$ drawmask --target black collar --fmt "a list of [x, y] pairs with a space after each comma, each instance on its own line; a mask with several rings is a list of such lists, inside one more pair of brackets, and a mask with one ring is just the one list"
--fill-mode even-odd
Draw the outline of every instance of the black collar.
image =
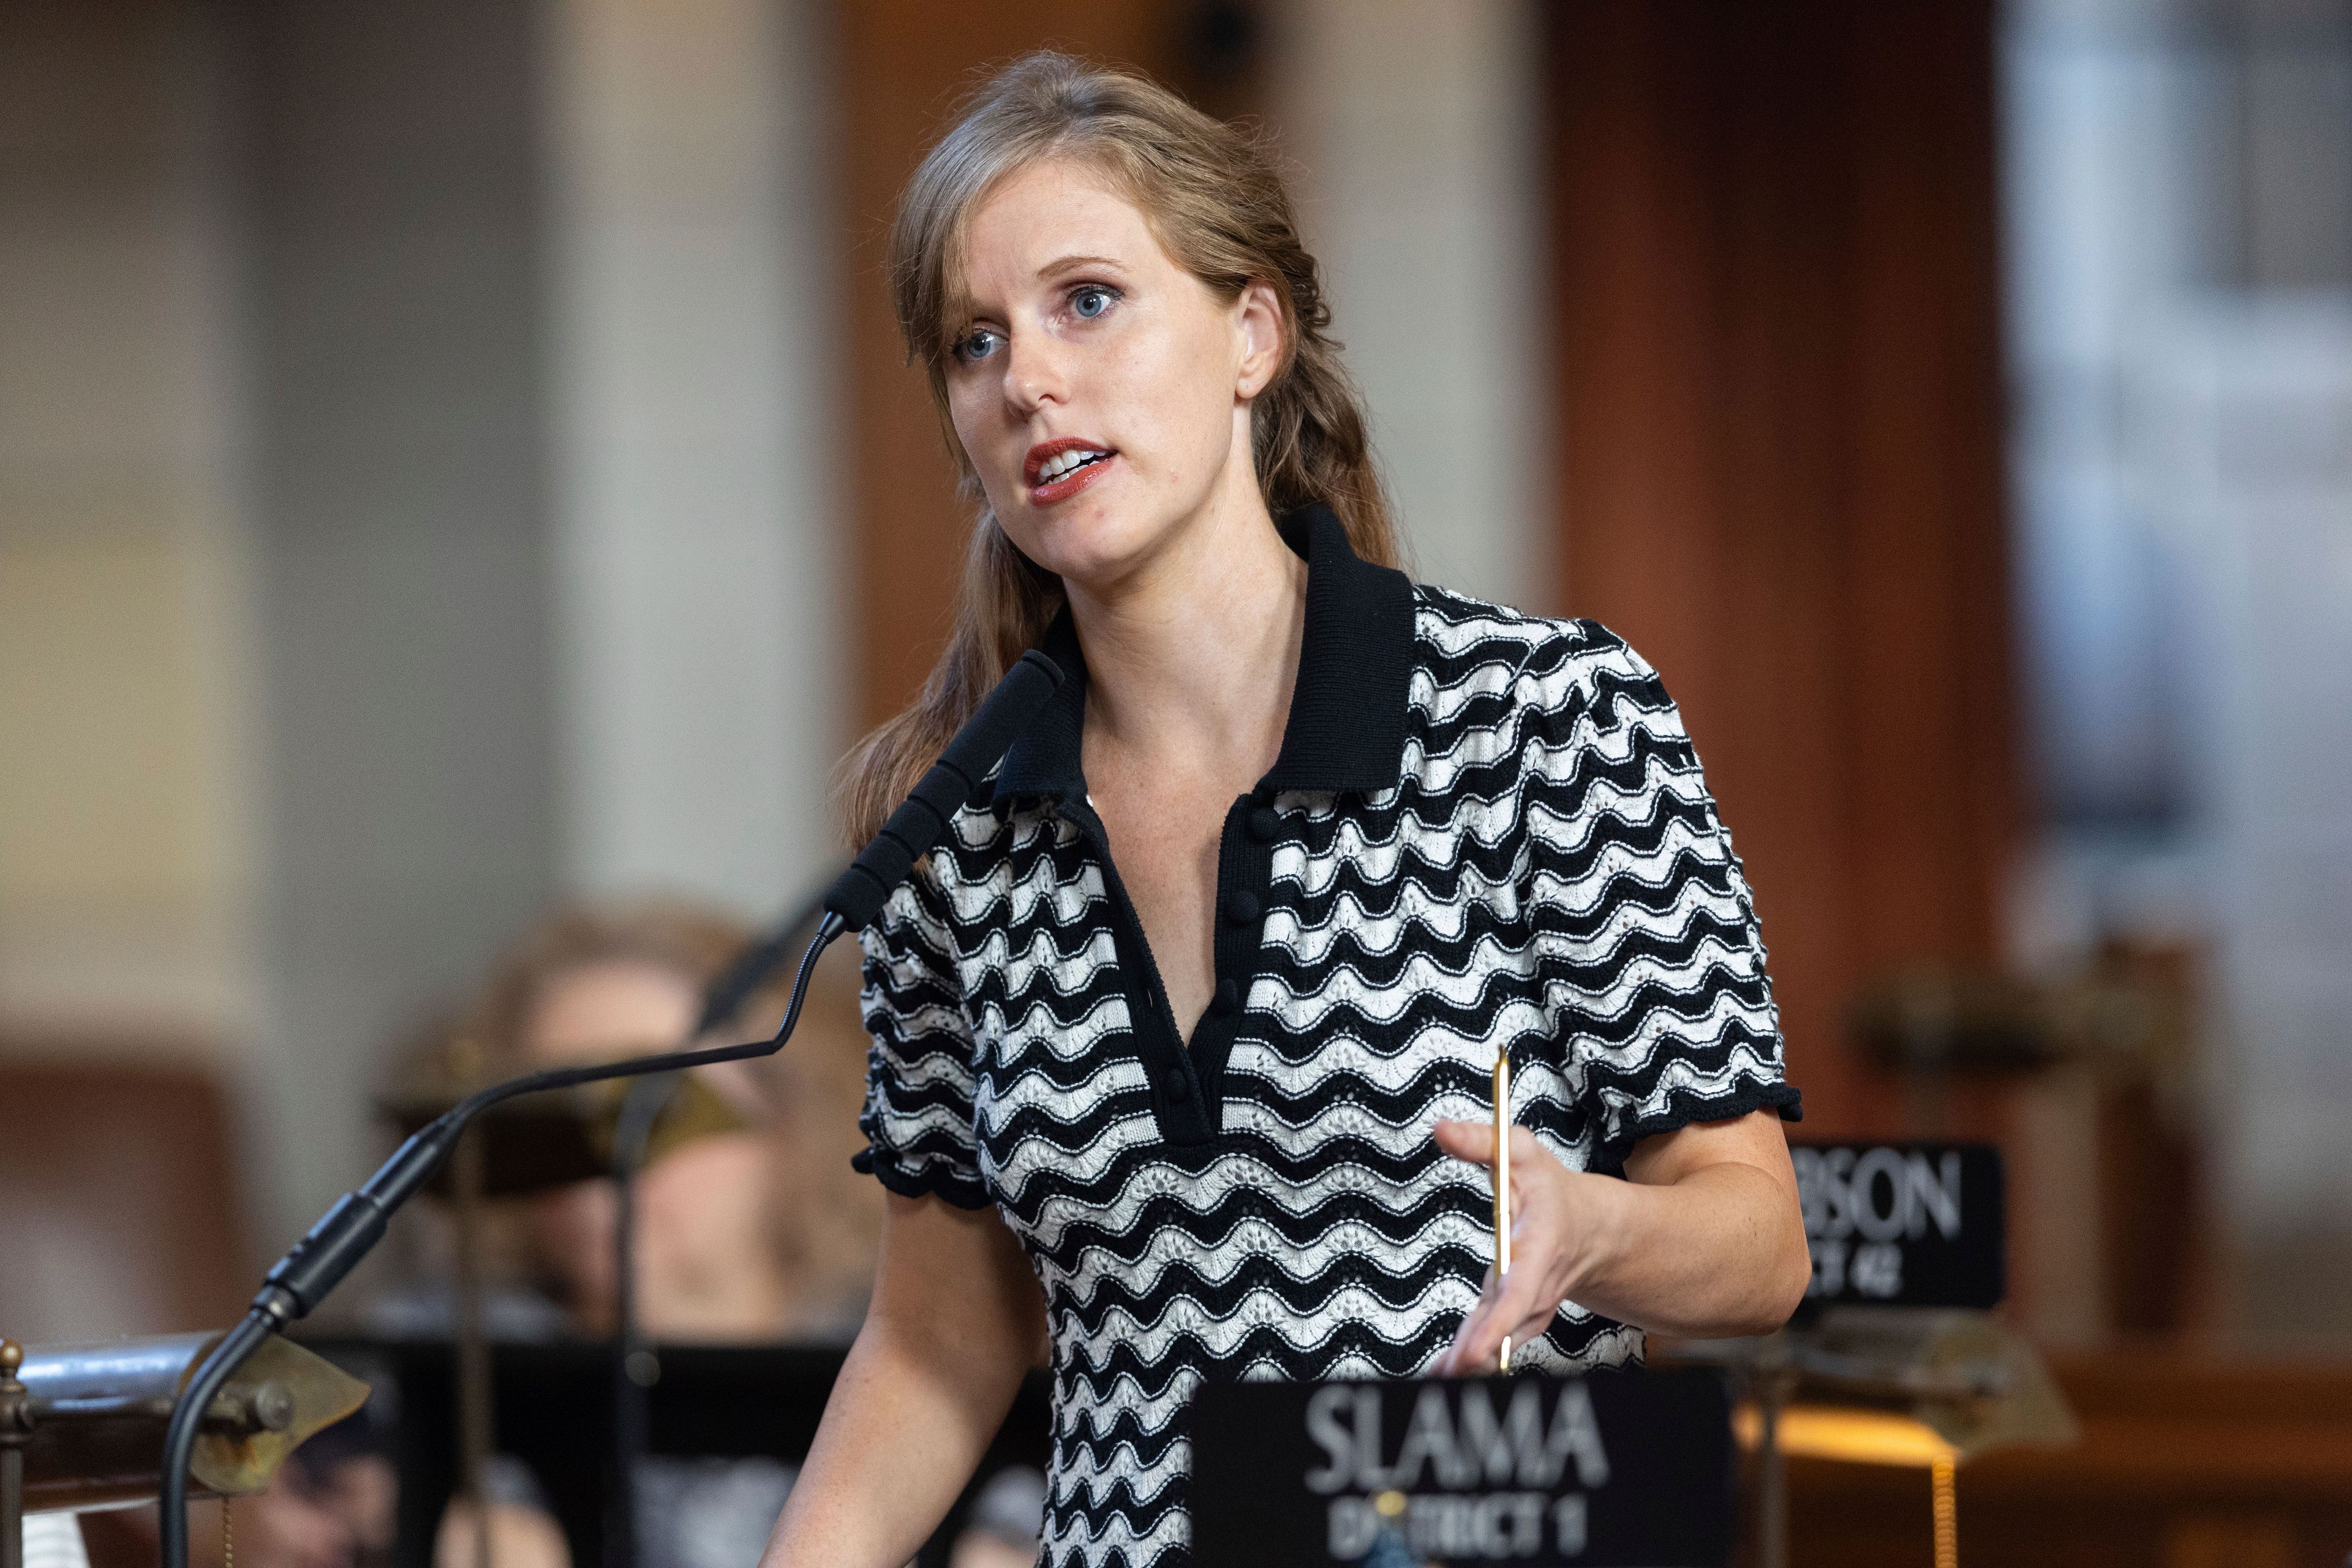
[[[1261, 795], [1286, 790], [1378, 792], [1401, 780], [1412, 655], [1414, 608], [1411, 583], [1402, 573], [1363, 562], [1349, 547], [1343, 524], [1328, 508], [1316, 503], [1286, 515], [1276, 524], [1286, 542], [1308, 563], [1308, 574], [1300, 661], [1283, 744], [1275, 764], [1257, 786]], [[1055, 699], [1008, 751], [992, 795], [999, 805], [1018, 797], [1084, 798], [1081, 757], [1087, 676], [1072, 617], [1066, 605], [1039, 644], [1067, 675]]]

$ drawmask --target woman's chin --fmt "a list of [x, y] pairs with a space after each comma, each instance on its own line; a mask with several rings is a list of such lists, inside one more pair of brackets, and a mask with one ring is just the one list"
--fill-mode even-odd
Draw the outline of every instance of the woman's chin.
[[1109, 507], [1089, 506], [1082, 510], [1060, 510], [1040, 515], [1033, 512], [1014, 542], [1030, 559], [1071, 584], [1086, 587], [1109, 586], [1126, 578], [1152, 552], [1156, 531]]

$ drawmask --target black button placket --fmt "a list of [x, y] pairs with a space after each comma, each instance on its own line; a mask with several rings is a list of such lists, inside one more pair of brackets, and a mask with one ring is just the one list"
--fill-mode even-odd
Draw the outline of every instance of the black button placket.
[[1106, 830], [1086, 800], [1081, 760], [1087, 677], [1074, 616], [1065, 606], [1040, 645], [1066, 673], [1057, 696], [1008, 752], [992, 791], [998, 805], [1021, 798], [1047, 801], [1079, 829], [1103, 874], [1122, 990], [1157, 1126], [1171, 1145], [1213, 1146], [1221, 1125], [1226, 1068], [1235, 1041], [1246, 1026], [1251, 983], [1260, 964], [1266, 920], [1275, 904], [1271, 873], [1276, 847], [1297, 826], [1272, 804], [1284, 792], [1379, 792], [1401, 777], [1413, 667], [1415, 594], [1403, 574], [1363, 562], [1351, 551], [1343, 522], [1326, 506], [1309, 505], [1276, 520], [1285, 542], [1310, 566], [1299, 662], [1283, 745], [1271, 771], [1228, 811], [1220, 835], [1212, 1000], [1188, 1042], [1180, 1038], [1162, 980], [1109, 854]]
[[1204, 1093], [1193, 1059], [1180, 1042], [1171, 1005], [1138, 916], [1110, 856], [1106, 828], [1090, 805], [1081, 798], [1063, 801], [1060, 811], [1078, 826], [1102, 871], [1112, 912], [1112, 932], [1128, 1003], [1135, 1047], [1145, 1069], [1155, 1117], [1163, 1137], [1175, 1145], [1204, 1145], [1215, 1141], [1214, 1100]]
[[1281, 832], [1281, 819], [1260, 795], [1240, 797], [1228, 811], [1220, 837], [1216, 921], [1213, 948], [1214, 981], [1211, 1000], [1195, 1030], [1188, 1051], [1206, 1093], [1213, 1128], [1218, 1125], [1224, 1099], [1224, 1070], [1244, 1023], [1250, 987], [1258, 965], [1265, 922], [1271, 905], [1273, 847]]
[[1180, 1044], [1175, 1018], [1139, 921], [1118, 875], [1099, 816], [1083, 801], [1063, 803], [1062, 812], [1079, 827], [1103, 872], [1113, 916], [1113, 931], [1139, 1055], [1144, 1064], [1158, 1124], [1170, 1142], [1184, 1146], [1213, 1143], [1221, 1125], [1224, 1069], [1242, 1026], [1251, 983], [1256, 969], [1271, 889], [1273, 852], [1283, 830], [1282, 817], [1258, 796], [1243, 796], [1230, 808], [1221, 831], [1213, 948], [1213, 983], [1211, 998], [1187, 1045]]

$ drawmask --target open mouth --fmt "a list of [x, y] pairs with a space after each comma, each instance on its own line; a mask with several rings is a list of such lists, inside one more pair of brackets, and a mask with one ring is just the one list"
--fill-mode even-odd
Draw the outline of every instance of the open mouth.
[[1042, 488], [1080, 469], [1108, 459], [1111, 455], [1108, 450], [1081, 450], [1064, 451], [1040, 466], [1038, 482]]
[[1032, 450], [1024, 466], [1033, 504], [1048, 507], [1078, 493], [1100, 477], [1117, 452], [1084, 440], [1066, 437], [1039, 445]]

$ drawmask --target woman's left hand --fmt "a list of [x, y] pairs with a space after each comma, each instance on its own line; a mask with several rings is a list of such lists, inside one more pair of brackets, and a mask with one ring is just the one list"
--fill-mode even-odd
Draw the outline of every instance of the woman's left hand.
[[[1511, 1268], [1499, 1279], [1490, 1266], [1479, 1301], [1459, 1329], [1450, 1347], [1430, 1370], [1433, 1375], [1475, 1375], [1497, 1371], [1500, 1346], [1507, 1334], [1516, 1348], [1544, 1332], [1560, 1306], [1590, 1279], [1612, 1230], [1619, 1181], [1568, 1170], [1524, 1127], [1510, 1128]], [[1440, 1120], [1433, 1133], [1440, 1149], [1456, 1158], [1486, 1167], [1493, 1163], [1495, 1139], [1491, 1123]]]

